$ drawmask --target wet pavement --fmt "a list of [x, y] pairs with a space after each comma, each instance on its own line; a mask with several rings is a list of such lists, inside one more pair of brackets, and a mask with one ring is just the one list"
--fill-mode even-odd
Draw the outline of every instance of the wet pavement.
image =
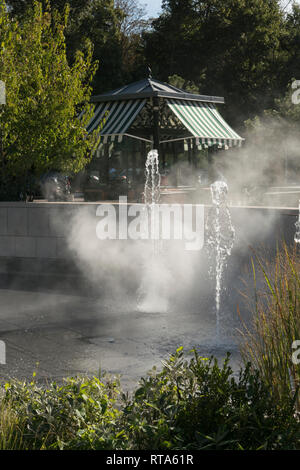
[[38, 380], [53, 379], [60, 381], [63, 377], [81, 374], [98, 374], [100, 370], [120, 375], [124, 388], [131, 389], [137, 383], [139, 378], [155, 365], [159, 367], [162, 360], [182, 345], [187, 352], [194, 347], [198, 348], [201, 354], [207, 356], [214, 354], [220, 358], [224, 357], [227, 350], [231, 350], [233, 367], [237, 367], [239, 363], [239, 355], [235, 340], [217, 348], [215, 337], [215, 317], [203, 304], [201, 312], [196, 310], [183, 313], [180, 309], [163, 313], [149, 313], [139, 312], [126, 302], [119, 299], [106, 301], [94, 295], [90, 296], [69, 292], [66, 288], [61, 291], [37, 288], [33, 285], [29, 290], [26, 285], [21, 288], [17, 286], [12, 287], [2, 286], [0, 293], [1, 310], [0, 315], [0, 339], [6, 343], [6, 364], [0, 365], [0, 372], [2, 381], [12, 376], [21, 379], [30, 379], [35, 371]]

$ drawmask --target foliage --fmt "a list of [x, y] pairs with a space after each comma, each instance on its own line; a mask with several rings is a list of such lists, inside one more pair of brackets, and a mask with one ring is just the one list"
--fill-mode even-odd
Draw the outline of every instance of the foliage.
[[178, 88], [186, 91], [192, 93], [199, 94], [200, 92], [199, 88], [192, 82], [186, 80], [178, 75], [175, 74], [169, 77], [168, 78], [168, 83]]
[[293, 1], [292, 10], [286, 15], [285, 22], [285, 32], [282, 36], [281, 41], [281, 46], [282, 52], [285, 56], [285, 65], [283, 69], [278, 71], [278, 77], [281, 81], [281, 85], [283, 90], [293, 77], [299, 78], [300, 74], [299, 59], [300, 27], [300, 5]]
[[[98, 140], [96, 135], [87, 136], [86, 124], [92, 114], [93, 107], [89, 103], [91, 92], [91, 81], [98, 65], [92, 62], [92, 47], [90, 46], [86, 54], [78, 51], [74, 64], [69, 66], [66, 55], [64, 32], [68, 14], [67, 9], [62, 17], [56, 11], [52, 15], [48, 9], [43, 10], [40, 3], [36, 2], [21, 23], [11, 19], [6, 10], [6, 3], [0, 0], [0, 78], [6, 85], [6, 104], [1, 111], [0, 118], [1, 137], [0, 168], [2, 175], [12, 178], [24, 180], [28, 171], [33, 171], [37, 174], [53, 169], [69, 172], [79, 172], [89, 160]], [[84, 111], [83, 119], [77, 119], [78, 111]]]
[[72, 60], [77, 50], [85, 50], [85, 42], [91, 42], [94, 47], [93, 59], [100, 63], [99, 73], [95, 75], [93, 83], [94, 94], [102, 93], [103, 91], [110, 90], [122, 84], [122, 64], [121, 33], [119, 27], [120, 22], [124, 15], [121, 10], [114, 8], [114, 0], [89, 0], [81, 3], [80, 11], [74, 10], [73, 14], [71, 14], [66, 33], [66, 39], [68, 51], [68, 55]]
[[[67, 378], [62, 385], [52, 382], [45, 387], [38, 385], [33, 378], [31, 383], [14, 381], [6, 383], [0, 409], [0, 431], [3, 411], [8, 403], [24, 428], [20, 447], [28, 449], [140, 449], [179, 449], [183, 450], [208, 449], [299, 449], [300, 443], [299, 418], [294, 412], [294, 402], [288, 397], [274, 400], [269, 390], [260, 377], [259, 372], [253, 372], [249, 364], [240, 371], [238, 376], [234, 376], [227, 357], [223, 365], [219, 366], [216, 360], [202, 358], [195, 350], [190, 360], [186, 360], [181, 347], [164, 362], [160, 372], [153, 368], [146, 377], [142, 378], [138, 387], [132, 394], [121, 393], [118, 382], [95, 378]], [[0, 432], [0, 446], [4, 447]], [[15, 448], [16, 441], [11, 440]]]
[[24, 448], [23, 443], [23, 435], [25, 432], [25, 420], [19, 417], [16, 411], [8, 400], [5, 402], [2, 400], [0, 404], [0, 450], [19, 450]]
[[278, 95], [278, 68], [283, 66], [286, 58], [281, 48], [281, 39], [285, 32], [285, 23], [277, 0], [248, 0], [213, 0], [209, 2], [196, 0], [164, 0], [163, 5], [163, 12], [159, 18], [153, 21], [153, 30], [145, 35], [145, 52], [148, 62], [153, 63], [153, 70], [157, 76], [164, 80], [169, 76], [176, 74], [189, 81], [193, 81], [202, 93], [225, 96], [230, 105], [230, 117], [233, 124], [237, 124], [267, 106]]
[[[140, 29], [146, 27], [146, 23], [143, 19], [144, 10], [138, 5], [137, 0], [88, 0], [84, 1], [78, 0], [51, 0], [51, 8], [57, 10], [62, 14], [67, 5], [71, 7], [65, 31], [66, 35], [67, 53], [68, 59], [72, 62], [78, 50], [85, 51], [86, 43], [91, 42], [94, 46], [93, 59], [99, 61], [101, 66], [99, 70], [95, 75], [93, 82], [94, 94], [98, 94], [118, 87], [131, 80], [137, 60], [139, 60], [139, 45]], [[28, 7], [32, 7], [34, 0], [23, 1], [17, 0], [8, 0], [12, 16], [22, 19]], [[48, 0], [41, 0], [44, 5], [48, 3]]]
[[147, 70], [147, 66], [144, 54], [143, 53], [142, 34], [145, 32], [150, 30], [150, 20], [146, 18], [146, 13], [145, 6], [140, 4], [138, 0], [115, 0], [115, 8], [118, 8], [123, 15], [120, 19], [119, 26], [121, 41], [121, 52], [122, 54], [120, 67], [122, 79], [122, 83], [120, 85], [144, 78]]
[[[299, 100], [299, 85], [293, 78], [289, 83], [287, 88], [284, 92], [281, 97], [274, 100], [273, 108], [262, 110], [260, 116], [256, 116], [252, 119], [248, 119], [245, 123], [246, 127], [250, 129], [258, 129], [261, 125], [267, 130], [271, 125], [274, 131], [273, 135], [268, 137], [275, 139], [279, 132], [281, 141], [285, 138], [286, 142], [293, 135], [298, 134], [298, 129], [300, 118], [300, 106], [294, 102], [293, 95], [294, 93], [296, 99]], [[298, 87], [295, 90], [294, 86], [294, 81]]]
[[243, 349], [244, 360], [250, 360], [254, 367], [259, 370], [262, 378], [269, 387], [270, 394], [276, 400], [286, 396], [295, 401], [298, 411], [300, 411], [300, 364], [296, 364], [292, 359], [293, 350], [292, 343], [300, 338], [300, 280], [299, 276], [300, 260], [297, 250], [290, 252], [285, 244], [282, 251], [278, 250], [275, 262], [271, 264], [257, 256], [257, 261], [264, 278], [264, 286], [262, 292], [257, 291], [256, 282], [257, 276], [253, 262], [256, 298], [253, 327], [244, 329], [245, 342]]
[[232, 376], [233, 372], [229, 365], [229, 356], [220, 368], [216, 360], [208, 360], [201, 357], [194, 350], [194, 356], [189, 362], [184, 359], [181, 348], [164, 363], [163, 371], [159, 374], [154, 370], [150, 377], [142, 380], [140, 387], [124, 409], [124, 418], [130, 425], [129, 440], [133, 448], [144, 449], [271, 449], [299, 446], [299, 432], [296, 421], [292, 417], [292, 403], [274, 403], [270, 396], [268, 388], [261, 382], [258, 373], [252, 373], [249, 365], [241, 371], [237, 379]]
[[[287, 85], [293, 77], [299, 76], [300, 7], [294, 4], [292, 11], [287, 14], [282, 11], [282, 3], [278, 0], [213, 0], [209, 2], [202, 0], [164, 0], [162, 12], [159, 17], [152, 20], [147, 19], [143, 7], [138, 0], [99, 0], [50, 0], [52, 9], [57, 9], [62, 15], [66, 5], [70, 3], [70, 13], [65, 31], [68, 59], [73, 60], [78, 49], [85, 51], [86, 40], [94, 44], [94, 59], [99, 60], [101, 66], [94, 78], [93, 85], [95, 94], [113, 89], [135, 80], [143, 79], [149, 64], [156, 78], [167, 81], [169, 77], [177, 81], [176, 77], [182, 77], [184, 87], [199, 90], [201, 94], [225, 96], [226, 104], [224, 114], [234, 126], [241, 126], [243, 121], [260, 114], [265, 109], [272, 109], [276, 99], [284, 95]], [[8, 0], [12, 17], [23, 19], [27, 8], [32, 7], [34, 0]], [[49, 1], [41, 0], [44, 5]]]
[[96, 377], [88, 378], [67, 378], [61, 386], [55, 382], [51, 382], [47, 388], [38, 385], [34, 379], [29, 383], [14, 381], [5, 385], [5, 395], [2, 403], [10, 403], [14, 412], [24, 420], [26, 424], [22, 445], [26, 448], [36, 448], [41, 449], [46, 448], [55, 449], [82, 448], [82, 443], [92, 441], [97, 431], [97, 443], [99, 448], [108, 449], [114, 445], [111, 439], [113, 429], [119, 412], [114, 405], [118, 392], [117, 381], [109, 381], [106, 385]]

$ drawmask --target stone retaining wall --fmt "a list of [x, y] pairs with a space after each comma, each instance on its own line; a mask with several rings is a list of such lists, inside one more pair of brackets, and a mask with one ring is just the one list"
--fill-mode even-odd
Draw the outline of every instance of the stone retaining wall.
[[[79, 210], [85, 210], [95, 215], [95, 224], [97, 223], [96, 214], [97, 203], [11, 203], [1, 202], [0, 207], [0, 272], [30, 271], [38, 273], [47, 269], [54, 272], [59, 271], [64, 267], [69, 267], [73, 256], [67, 246], [65, 238], [69, 223]], [[284, 209], [232, 207], [231, 211], [233, 222], [236, 228], [238, 243], [236, 250], [236, 256], [249, 255], [249, 246], [258, 246], [262, 244], [274, 248], [279, 240], [284, 238], [288, 243], [292, 242], [298, 213], [297, 209]], [[206, 214], [210, 208], [206, 207]]]

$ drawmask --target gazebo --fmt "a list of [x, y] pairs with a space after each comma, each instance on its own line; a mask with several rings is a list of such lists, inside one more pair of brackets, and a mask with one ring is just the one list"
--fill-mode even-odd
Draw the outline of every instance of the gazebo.
[[[143, 167], [147, 152], [151, 148], [158, 150], [162, 169], [166, 168], [167, 162], [166, 154], [170, 151], [173, 157], [172, 163], [176, 163], [179, 150], [187, 155], [186, 159], [191, 165], [197, 161], [197, 154], [203, 150], [211, 148], [226, 149], [236, 146], [241, 146], [243, 140], [230, 126], [223, 118], [218, 111], [217, 106], [224, 104], [224, 98], [220, 97], [200, 95], [187, 92], [168, 84], [149, 77], [140, 81], [124, 86], [110, 92], [92, 97], [92, 101], [95, 105], [94, 115], [87, 127], [89, 133], [98, 129], [101, 136], [101, 142], [94, 160], [99, 162], [103, 172], [108, 175], [114, 160], [117, 154], [120, 162], [119, 166], [125, 171], [131, 171], [135, 176], [139, 168]], [[98, 167], [95, 162], [94, 168]]]

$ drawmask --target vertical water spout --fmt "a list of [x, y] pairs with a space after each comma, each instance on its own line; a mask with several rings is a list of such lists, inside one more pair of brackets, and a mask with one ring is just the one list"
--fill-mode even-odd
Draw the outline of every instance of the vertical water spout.
[[168, 285], [168, 272], [164, 264], [163, 256], [160, 237], [159, 214], [160, 188], [159, 156], [157, 150], [152, 150], [148, 153], [145, 165], [144, 207], [144, 228], [150, 236], [151, 244], [145, 247], [146, 258], [140, 286], [138, 290], [138, 310], [144, 312], [163, 312], [167, 310], [168, 302], [166, 293]]
[[213, 206], [208, 219], [206, 228], [207, 230], [207, 247], [211, 264], [210, 274], [214, 275], [216, 285], [215, 286], [216, 325], [216, 332], [217, 340], [220, 340], [220, 305], [221, 299], [223, 274], [235, 240], [235, 230], [232, 224], [230, 212], [227, 203], [228, 185], [223, 181], [216, 181], [210, 186]]
[[159, 213], [158, 213], [160, 198], [160, 186], [161, 178], [159, 170], [159, 156], [157, 150], [151, 150], [148, 154], [146, 159], [145, 166], [145, 174], [144, 197], [145, 209], [148, 221], [150, 222], [150, 231], [153, 248], [153, 255], [157, 254], [160, 250], [159, 237]]

